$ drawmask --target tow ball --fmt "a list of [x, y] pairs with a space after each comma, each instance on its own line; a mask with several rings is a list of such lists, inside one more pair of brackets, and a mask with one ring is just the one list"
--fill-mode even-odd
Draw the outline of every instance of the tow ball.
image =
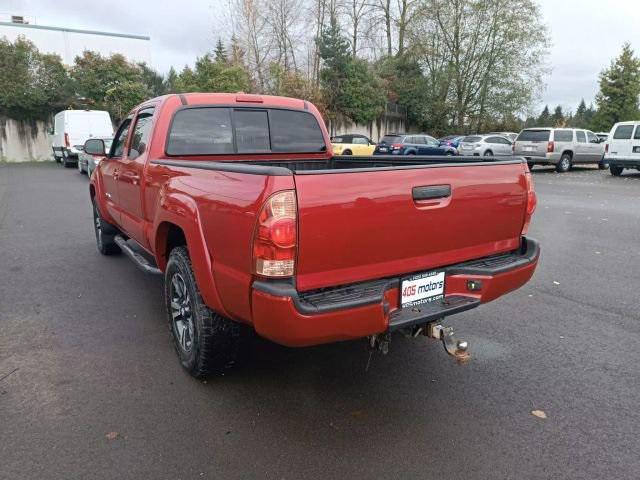
[[446, 327], [440, 324], [434, 322], [427, 324], [424, 334], [431, 338], [441, 340], [446, 352], [453, 357], [460, 363], [465, 363], [470, 359], [470, 355], [468, 351], [468, 342], [463, 340], [457, 339], [453, 327], [449, 326]]

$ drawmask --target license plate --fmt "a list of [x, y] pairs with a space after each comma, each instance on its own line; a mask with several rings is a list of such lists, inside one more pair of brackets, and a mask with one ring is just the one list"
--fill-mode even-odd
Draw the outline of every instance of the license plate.
[[524, 146], [523, 149], [524, 151], [531, 152], [535, 151], [535, 147], [531, 146]]
[[385, 147], [379, 147], [379, 151], [382, 152], [387, 152], [387, 148]]
[[414, 306], [435, 301], [444, 298], [445, 280], [445, 272], [429, 272], [410, 277], [402, 280], [401, 285], [401, 308]]

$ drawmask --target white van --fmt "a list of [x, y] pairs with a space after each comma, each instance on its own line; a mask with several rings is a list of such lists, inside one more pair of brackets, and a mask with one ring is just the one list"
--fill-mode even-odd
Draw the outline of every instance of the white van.
[[77, 161], [79, 152], [82, 151], [85, 141], [93, 137], [109, 137], [113, 136], [113, 127], [109, 113], [106, 111], [90, 110], [66, 110], [56, 114], [54, 118], [54, 127], [52, 137], [52, 146], [54, 158], [58, 163], [62, 162], [65, 167], [73, 166]]
[[613, 127], [605, 145], [605, 152], [604, 161], [609, 164], [611, 174], [615, 176], [620, 176], [624, 168], [632, 168], [640, 170], [640, 121], [627, 121], [616, 123]]

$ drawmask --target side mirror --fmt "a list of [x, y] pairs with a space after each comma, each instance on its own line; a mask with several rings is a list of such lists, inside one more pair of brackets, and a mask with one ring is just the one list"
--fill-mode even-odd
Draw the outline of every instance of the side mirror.
[[90, 139], [85, 142], [84, 147], [84, 152], [88, 154], [94, 155], [98, 155], [105, 156], [106, 152], [104, 141], [101, 139]]

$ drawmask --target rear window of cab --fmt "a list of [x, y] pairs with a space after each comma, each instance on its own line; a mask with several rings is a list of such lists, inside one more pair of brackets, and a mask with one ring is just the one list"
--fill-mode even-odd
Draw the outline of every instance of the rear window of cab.
[[188, 107], [177, 111], [172, 120], [166, 146], [166, 154], [174, 156], [236, 154], [293, 153], [313, 153], [327, 151], [321, 129], [315, 117], [310, 112], [271, 108]]

